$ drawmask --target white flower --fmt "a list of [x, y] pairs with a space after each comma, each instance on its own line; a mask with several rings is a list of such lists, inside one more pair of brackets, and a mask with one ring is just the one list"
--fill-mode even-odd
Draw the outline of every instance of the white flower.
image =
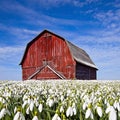
[[60, 112], [64, 112], [64, 109], [62, 105], [60, 108]]
[[30, 107], [30, 111], [33, 111], [34, 106], [34, 102], [32, 101], [31, 100]]
[[60, 99], [61, 99], [62, 102], [64, 100], [64, 96], [62, 95]]
[[53, 117], [52, 120], [60, 120], [62, 119], [58, 116], [57, 112]]
[[39, 105], [38, 99], [40, 98], [36, 97], [34, 99], [34, 103], [37, 108]]
[[71, 93], [71, 90], [69, 90], [71, 89], [67, 90], [67, 95], [68, 97]]
[[76, 112], [76, 107], [75, 103], [73, 103], [72, 108], [73, 114], [76, 115], [77, 111]]
[[102, 108], [98, 106], [97, 108], [97, 112], [100, 117], [102, 117]]
[[77, 111], [76, 112], [76, 107], [73, 107], [73, 114], [76, 115]]
[[25, 106], [25, 104], [26, 106], [28, 102], [29, 101], [25, 100], [22, 106], [23, 109]]
[[20, 112], [17, 112], [14, 117], [13, 120], [18, 120], [20, 115]]
[[5, 103], [6, 102], [4, 98], [0, 97], [0, 102]]
[[41, 114], [43, 107], [43, 105], [41, 103], [38, 108], [38, 109]]
[[6, 109], [4, 108], [3, 108], [0, 113], [0, 119], [3, 118], [6, 113]]
[[68, 117], [73, 115], [73, 111], [72, 107], [69, 106], [66, 112], [66, 116]]
[[49, 107], [52, 107], [54, 103], [53, 99], [50, 99], [48, 103]]
[[31, 99], [29, 97], [28, 99], [28, 104], [32, 103], [31, 102]]
[[4, 108], [3, 108], [0, 113], [0, 119], [4, 117], [6, 114], [11, 115], [8, 109]]
[[26, 110], [26, 114], [29, 114], [30, 110], [30, 108], [29, 106]]
[[117, 117], [115, 109], [112, 109], [109, 115], [109, 120], [117, 120]]
[[88, 103], [84, 102], [82, 108], [83, 106], [83, 110], [85, 110], [87, 108], [87, 104]]
[[4, 104], [6, 102], [4, 98], [0, 97], [0, 102], [2, 102]]
[[25, 95], [23, 97], [23, 101], [27, 99], [29, 97]]
[[86, 112], [85, 117], [86, 119], [90, 117], [92, 120], [93, 118], [93, 114], [90, 108], [88, 108]]
[[17, 112], [14, 117], [13, 120], [25, 120], [25, 118], [23, 114], [21, 112]]
[[14, 113], [16, 113], [17, 109], [17, 107], [14, 108]]
[[32, 120], [38, 120], [38, 117], [36, 116], [34, 116]]
[[115, 109], [118, 109], [119, 113], [120, 111], [120, 105], [119, 101], [115, 101], [113, 106], [114, 106]]
[[113, 106], [108, 106], [105, 112], [106, 112], [107, 115], [111, 110], [111, 107]]
[[107, 115], [109, 112], [109, 120], [117, 120], [117, 117], [116, 112], [113, 106], [109, 106], [106, 110]]

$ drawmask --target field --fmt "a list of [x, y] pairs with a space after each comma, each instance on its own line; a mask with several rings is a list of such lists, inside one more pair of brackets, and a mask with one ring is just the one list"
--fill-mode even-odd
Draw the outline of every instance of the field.
[[120, 120], [120, 82], [118, 81], [89, 81], [67, 80], [58, 80], [36, 81], [30, 80], [32, 81], [0, 81], [0, 120]]

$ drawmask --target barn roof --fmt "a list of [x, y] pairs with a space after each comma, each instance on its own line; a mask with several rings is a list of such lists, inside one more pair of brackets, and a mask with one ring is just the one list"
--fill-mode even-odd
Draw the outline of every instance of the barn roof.
[[25, 55], [27, 51], [30, 44], [31, 44], [39, 37], [44, 33], [47, 32], [60, 38], [66, 41], [67, 44], [74, 59], [78, 62], [87, 66], [89, 66], [93, 68], [96, 68], [97, 69], [96, 65], [95, 65], [87, 53], [82, 49], [76, 46], [70, 42], [66, 40], [62, 37], [54, 33], [47, 30], [44, 30], [44, 31], [40, 33], [40, 34], [27, 44], [23, 57], [20, 63], [21, 66], [22, 64], [22, 63], [25, 57]]
[[82, 64], [92, 67], [97, 69], [96, 65], [95, 65], [87, 53], [82, 49], [76, 46], [70, 42], [68, 41], [66, 41], [69, 47], [73, 57], [76, 61]]

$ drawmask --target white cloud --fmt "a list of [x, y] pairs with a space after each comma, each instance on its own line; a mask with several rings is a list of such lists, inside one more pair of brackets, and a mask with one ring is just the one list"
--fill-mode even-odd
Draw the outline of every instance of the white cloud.
[[1, 5], [0, 4], [0, 9], [6, 12], [13, 13], [14, 11], [15, 15], [18, 14], [16, 15], [21, 14], [23, 15], [21, 16], [29, 15], [33, 14], [36, 15], [36, 11], [35, 13], [34, 10], [30, 9], [25, 6], [21, 5], [20, 3], [16, 1], [11, 1], [13, 2], [9, 1], [0, 1]]
[[116, 9], [118, 10], [109, 10], [105, 12], [101, 12], [95, 13], [95, 16], [94, 17], [100, 21], [103, 25], [108, 27], [109, 28], [120, 28], [120, 9]]
[[17, 64], [15, 68], [7, 66], [3, 65], [5, 66], [0, 65], [0, 80], [22, 80], [22, 73], [21, 75], [22, 72], [20, 66], [19, 67]]
[[32, 30], [24, 28], [20, 28], [11, 26], [3, 25], [5, 24], [0, 24], [0, 31], [3, 31], [7, 33], [5, 34], [10, 34], [16, 37], [14, 39], [13, 41], [15, 41], [15, 39], [17, 39], [16, 42], [18, 42], [19, 43], [21, 39], [22, 43], [24, 39], [24, 42], [26, 42], [26, 40], [31, 40], [31, 38], [32, 38], [36, 35], [38, 35], [40, 31], [38, 30]]
[[20, 62], [24, 51], [24, 47], [22, 46], [0, 46], [0, 80], [20, 80], [21, 78], [21, 69], [19, 65]]
[[20, 61], [21, 58], [20, 58], [24, 49], [24, 47], [22, 46], [2, 46], [4, 47], [0, 46], [0, 65], [2, 65], [2, 63], [6, 64], [10, 62], [12, 63], [10, 64], [14, 64], [18, 63], [18, 59]]
[[33, 5], [37, 5], [36, 4], [41, 6], [47, 9], [48, 9], [52, 7], [56, 7], [66, 5], [71, 5], [77, 7], [83, 7], [85, 5], [93, 3], [99, 1], [97, 0], [83, 0], [85, 1], [77, 0], [34, 0], [34, 2], [31, 0]]

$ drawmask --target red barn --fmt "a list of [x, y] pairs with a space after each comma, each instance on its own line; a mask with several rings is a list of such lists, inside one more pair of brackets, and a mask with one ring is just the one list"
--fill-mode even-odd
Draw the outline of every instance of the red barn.
[[20, 64], [22, 68], [22, 78], [23, 80], [32, 79], [83, 79], [81, 80], [85, 79], [87, 80], [96, 79], [96, 74], [97, 68], [96, 66], [85, 51], [66, 40], [62, 37], [58, 35], [47, 30], [45, 30], [42, 32], [30, 42], [27, 44], [26, 49], [24, 53], [23, 57], [20, 63]]

